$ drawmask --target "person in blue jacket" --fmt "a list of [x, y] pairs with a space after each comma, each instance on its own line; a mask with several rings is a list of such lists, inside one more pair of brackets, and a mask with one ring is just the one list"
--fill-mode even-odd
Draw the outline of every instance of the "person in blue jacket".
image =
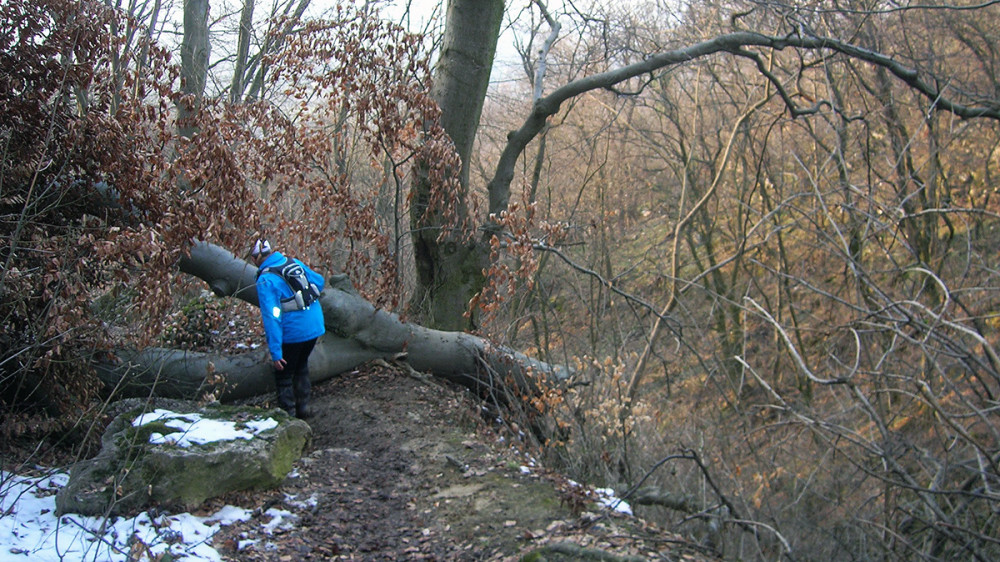
[[295, 291], [278, 270], [290, 261], [301, 266], [316, 295], [324, 288], [324, 279], [299, 260], [289, 260], [279, 252], [273, 250], [269, 242], [264, 239], [257, 239], [251, 250], [251, 257], [258, 268], [256, 286], [263, 325], [274, 371], [278, 405], [288, 413], [302, 419], [312, 416], [308, 406], [311, 390], [308, 368], [308, 359], [318, 338], [326, 332], [322, 309], [318, 301], [307, 302], [303, 308], [300, 294], [298, 301], [299, 307], [295, 306]]

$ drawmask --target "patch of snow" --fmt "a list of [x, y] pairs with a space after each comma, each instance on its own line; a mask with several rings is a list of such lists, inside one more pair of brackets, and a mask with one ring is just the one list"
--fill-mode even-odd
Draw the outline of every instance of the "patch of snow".
[[285, 493], [285, 503], [299, 509], [307, 509], [316, 507], [318, 504], [318, 498], [316, 494], [313, 494], [304, 500], [299, 500], [297, 494], [289, 494]]
[[180, 431], [168, 434], [152, 433], [148, 441], [153, 444], [172, 444], [182, 447], [188, 447], [193, 444], [203, 444], [217, 441], [241, 439], [250, 439], [264, 431], [277, 427], [278, 423], [272, 418], [251, 421], [243, 424], [246, 429], [237, 428], [236, 423], [231, 421], [207, 419], [196, 413], [188, 413], [182, 414], [163, 409], [158, 409], [139, 416], [132, 421], [132, 425], [136, 427], [163, 420], [165, 425]]
[[248, 428], [252, 430], [254, 434], [258, 434], [268, 430], [276, 428], [278, 426], [278, 422], [272, 418], [269, 418], [265, 420], [255, 420], [244, 423]]
[[263, 526], [265, 532], [269, 535], [273, 534], [276, 530], [289, 530], [294, 528], [294, 524], [298, 517], [289, 511], [271, 507], [264, 513], [272, 519]]
[[[204, 517], [183, 513], [144, 512], [133, 518], [114, 517], [108, 518], [66, 514], [61, 517], [55, 515], [55, 494], [68, 482], [69, 474], [53, 471], [42, 477], [24, 477], [0, 470], [0, 562], [40, 562], [74, 560], [113, 562], [132, 560], [157, 560], [168, 552], [174, 559], [192, 562], [221, 560], [221, 556], [211, 545], [211, 537], [224, 526], [251, 519], [253, 513], [240, 507], [226, 506], [215, 513]], [[273, 418], [249, 421], [238, 427], [235, 422], [207, 419], [196, 413], [181, 414], [161, 409], [134, 418], [132, 425], [136, 427], [157, 421], [180, 431], [164, 435], [156, 432], [150, 435], [150, 443], [172, 443], [182, 447], [224, 440], [250, 439], [279, 425]], [[271, 519], [265, 526], [265, 532], [293, 528], [296, 517], [289, 512], [272, 508], [267, 513]]]
[[55, 472], [39, 477], [23, 477], [0, 470], [0, 560], [7, 562], [40, 562], [74, 560], [92, 560], [106, 562], [133, 560], [156, 560], [168, 552], [175, 559], [190, 562], [221, 560], [221, 556], [211, 545], [211, 538], [222, 526], [251, 519], [251, 511], [228, 505], [212, 515], [201, 517], [185, 513], [173, 514], [144, 512], [133, 518], [116, 517], [106, 518], [66, 514], [61, 517], [55, 516], [55, 493], [68, 482], [68, 474]]
[[631, 506], [626, 502], [616, 497], [613, 489], [609, 488], [600, 488], [594, 490], [599, 502], [605, 507], [626, 515], [632, 516], [633, 512]]
[[252, 516], [251, 511], [241, 507], [226, 505], [214, 514], [205, 518], [205, 522], [214, 522], [226, 526], [237, 522], [249, 520]]

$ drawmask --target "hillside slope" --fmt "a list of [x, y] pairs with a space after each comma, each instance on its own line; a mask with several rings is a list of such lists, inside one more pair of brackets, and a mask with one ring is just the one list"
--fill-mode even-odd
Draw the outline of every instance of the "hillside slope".
[[[255, 519], [226, 528], [212, 540], [226, 560], [513, 560], [548, 545], [546, 560], [580, 559], [588, 550], [622, 557], [635, 556], [655, 560], [707, 560], [714, 559], [677, 536], [656, 529], [639, 520], [588, 503], [582, 512], [573, 513], [567, 491], [573, 485], [538, 468], [525, 469], [529, 461], [478, 416], [478, 407], [460, 391], [432, 382], [423, 382], [387, 366], [373, 366], [314, 387], [313, 444], [281, 490], [219, 499], [255, 509]], [[283, 509], [293, 515], [267, 528], [269, 508]]]

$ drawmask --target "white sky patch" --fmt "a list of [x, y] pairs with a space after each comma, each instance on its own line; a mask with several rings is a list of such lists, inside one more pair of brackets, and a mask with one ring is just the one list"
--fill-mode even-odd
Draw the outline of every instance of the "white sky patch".
[[231, 421], [207, 419], [196, 413], [186, 413], [182, 414], [163, 409], [157, 409], [152, 412], [141, 415], [133, 420], [132, 425], [137, 427], [157, 421], [163, 421], [166, 426], [180, 430], [178, 432], [166, 434], [152, 433], [149, 438], [149, 442], [155, 444], [168, 443], [183, 447], [187, 447], [193, 444], [202, 444], [218, 441], [241, 439], [251, 439], [262, 432], [275, 428], [279, 424], [272, 418], [249, 421], [243, 424], [244, 428], [239, 428], [236, 423]]

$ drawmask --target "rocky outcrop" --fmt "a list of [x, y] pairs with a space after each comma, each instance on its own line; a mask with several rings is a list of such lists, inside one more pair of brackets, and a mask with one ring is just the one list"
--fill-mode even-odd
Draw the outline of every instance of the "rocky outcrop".
[[71, 470], [69, 482], [56, 497], [57, 512], [99, 516], [130, 513], [155, 505], [169, 508], [194, 509], [210, 498], [237, 490], [273, 488], [279, 485], [310, 442], [311, 430], [305, 422], [289, 417], [283, 411], [231, 406], [198, 407], [195, 403], [180, 401], [159, 401], [154, 409], [147, 405], [128, 407], [111, 422], [102, 438], [102, 448], [97, 457], [76, 464]]

